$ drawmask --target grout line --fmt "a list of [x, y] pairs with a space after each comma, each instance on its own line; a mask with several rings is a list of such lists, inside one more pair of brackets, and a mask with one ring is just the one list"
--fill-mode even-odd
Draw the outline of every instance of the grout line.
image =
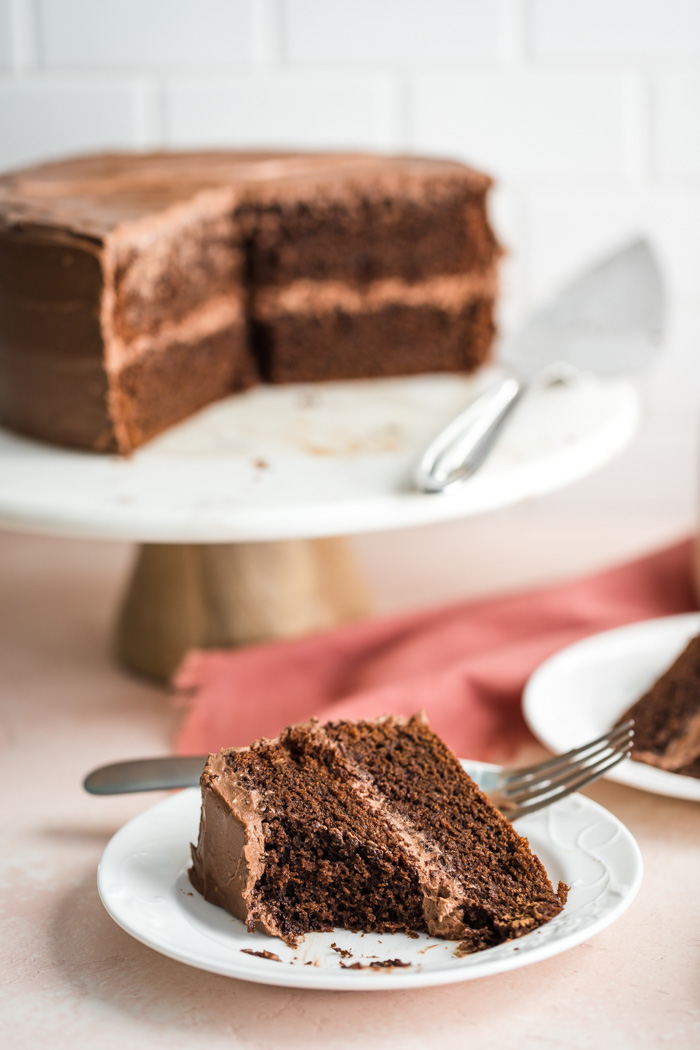
[[529, 22], [523, 0], [500, 0], [499, 20], [500, 24], [501, 50], [503, 64], [509, 69], [513, 68], [518, 69], [527, 64], [529, 59], [528, 46], [528, 26]]
[[36, 6], [34, 0], [10, 0], [11, 33], [13, 42], [13, 70], [18, 73], [36, 68], [39, 63], [39, 27]]
[[391, 74], [386, 74], [391, 77], [388, 89], [392, 95], [390, 106], [393, 111], [392, 117], [387, 122], [388, 126], [386, 130], [396, 150], [410, 152], [412, 147], [414, 122], [413, 117], [413, 95], [410, 77], [406, 72], [396, 70]]
[[638, 185], [650, 183], [653, 169], [653, 160], [651, 136], [650, 85], [643, 69], [631, 68], [626, 72], [625, 99], [626, 106], [625, 127], [627, 162], [630, 181]]
[[165, 138], [164, 115], [164, 95], [161, 79], [154, 75], [146, 75], [134, 81], [134, 90], [136, 94], [134, 132], [135, 146], [142, 148], [150, 148], [162, 146]]
[[285, 65], [284, 30], [283, 12], [280, 6], [280, 0], [257, 0], [253, 5], [253, 65], [256, 70], [278, 70]]

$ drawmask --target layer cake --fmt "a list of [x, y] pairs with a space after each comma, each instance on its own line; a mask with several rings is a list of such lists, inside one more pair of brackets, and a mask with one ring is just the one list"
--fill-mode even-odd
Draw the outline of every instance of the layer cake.
[[42, 165], [0, 178], [0, 422], [16, 431], [63, 445], [126, 453], [211, 401], [261, 381], [280, 383], [475, 369], [486, 360], [492, 343], [498, 248], [487, 217], [486, 201], [491, 179], [456, 162], [372, 155], [213, 152], [93, 155]]
[[562, 912], [568, 889], [560, 883], [557, 892], [526, 841], [483, 795], [421, 715], [409, 719], [389, 716], [375, 721], [298, 724], [287, 729], [277, 738], [211, 755], [202, 776], [202, 811], [198, 843], [192, 850], [191, 882], [204, 897], [245, 922], [250, 930], [261, 930], [294, 946], [306, 932], [340, 928], [369, 932], [420, 931], [461, 942], [460, 951], [472, 952], [524, 935]]

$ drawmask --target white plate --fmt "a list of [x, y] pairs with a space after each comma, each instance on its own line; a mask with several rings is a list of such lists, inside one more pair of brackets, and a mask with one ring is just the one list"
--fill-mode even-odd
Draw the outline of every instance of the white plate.
[[430, 438], [473, 398], [494, 373], [486, 369], [477, 376], [439, 375], [277, 387], [260, 387], [217, 403], [171, 429], [128, 458], [59, 449], [0, 431], [0, 525], [65, 535], [158, 542], [233, 542], [321, 537], [428, 524], [486, 512], [558, 489], [598, 469], [626, 446], [638, 426], [639, 408], [635, 388], [629, 381], [580, 375], [574, 384], [531, 390], [517, 409], [487, 463], [463, 490], [442, 497], [416, 492], [411, 481], [412, 468]]
[[[567, 647], [543, 663], [531, 677], [526, 686], [523, 699], [524, 716], [530, 728], [543, 744], [555, 753], [561, 753], [576, 747], [606, 732], [618, 718], [670, 665], [692, 637], [700, 632], [700, 614], [693, 613], [650, 620], [598, 634]], [[607, 775], [609, 779], [644, 790], [673, 797], [700, 800], [700, 779], [672, 773], [638, 762], [629, 760], [619, 764]]]
[[[103, 903], [114, 920], [131, 935], [161, 953], [206, 971], [264, 984], [338, 990], [381, 990], [452, 983], [511, 970], [553, 956], [586, 940], [618, 918], [631, 903], [641, 883], [642, 863], [639, 850], [631, 834], [611, 813], [579, 794], [520, 821], [518, 827], [545, 865], [555, 886], [560, 879], [572, 887], [566, 907], [556, 919], [521, 939], [461, 958], [455, 956], [456, 943], [420, 935], [416, 940], [404, 935], [365, 935], [339, 931], [306, 935], [296, 950], [261, 933], [249, 934], [241, 922], [195, 893], [187, 877], [190, 841], [196, 841], [200, 808], [200, 791], [190, 788], [160, 802], [125, 825], [107, 845], [98, 870], [98, 887]], [[397, 959], [411, 965], [399, 968], [368, 968], [372, 961]], [[275, 952], [280, 962], [247, 954], [242, 949]], [[464, 765], [475, 776], [488, 766], [471, 762]], [[363, 963], [364, 969], [343, 968], [342, 964]], [[344, 959], [331, 945], [352, 954]]]

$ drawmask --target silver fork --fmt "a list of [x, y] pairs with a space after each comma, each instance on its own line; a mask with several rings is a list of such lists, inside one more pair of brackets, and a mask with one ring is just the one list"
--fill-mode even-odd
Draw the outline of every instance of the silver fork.
[[634, 721], [628, 720], [588, 743], [549, 760], [519, 769], [486, 771], [478, 778], [478, 785], [504, 815], [512, 821], [550, 805], [579, 790], [605, 774], [630, 755], [633, 743]]
[[[549, 805], [587, 785], [608, 771], [630, 754], [633, 736], [633, 721], [630, 720], [591, 742], [550, 760], [523, 768], [499, 771], [485, 771], [478, 777], [478, 785], [511, 821]], [[166, 757], [134, 760], [106, 765], [91, 772], [84, 780], [83, 787], [92, 794], [107, 795], [154, 790], [165, 790], [197, 786], [208, 755], [189, 757]]]

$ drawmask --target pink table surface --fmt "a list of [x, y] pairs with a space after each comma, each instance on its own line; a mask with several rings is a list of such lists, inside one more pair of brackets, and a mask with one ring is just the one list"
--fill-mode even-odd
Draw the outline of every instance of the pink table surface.
[[[96, 865], [109, 838], [125, 821], [156, 800], [154, 796], [90, 797], [81, 790], [81, 777], [94, 765], [121, 758], [167, 752], [174, 723], [165, 691], [131, 677], [113, 664], [109, 648], [112, 619], [130, 553], [125, 547], [0, 535], [0, 794], [2, 847], [0, 851], [0, 1045], [10, 1050], [46, 1043], [53, 1048], [216, 1048], [415, 1047], [436, 1046], [597, 1048], [696, 1047], [700, 1045], [700, 806], [599, 782], [586, 792], [620, 817], [636, 837], [644, 855], [645, 877], [639, 896], [622, 918], [590, 941], [562, 955], [512, 973], [458, 985], [407, 992], [325, 993], [257, 986], [201, 972], [156, 954], [118, 929], [103, 909], [96, 890]], [[445, 579], [454, 577], [445, 561]]]

